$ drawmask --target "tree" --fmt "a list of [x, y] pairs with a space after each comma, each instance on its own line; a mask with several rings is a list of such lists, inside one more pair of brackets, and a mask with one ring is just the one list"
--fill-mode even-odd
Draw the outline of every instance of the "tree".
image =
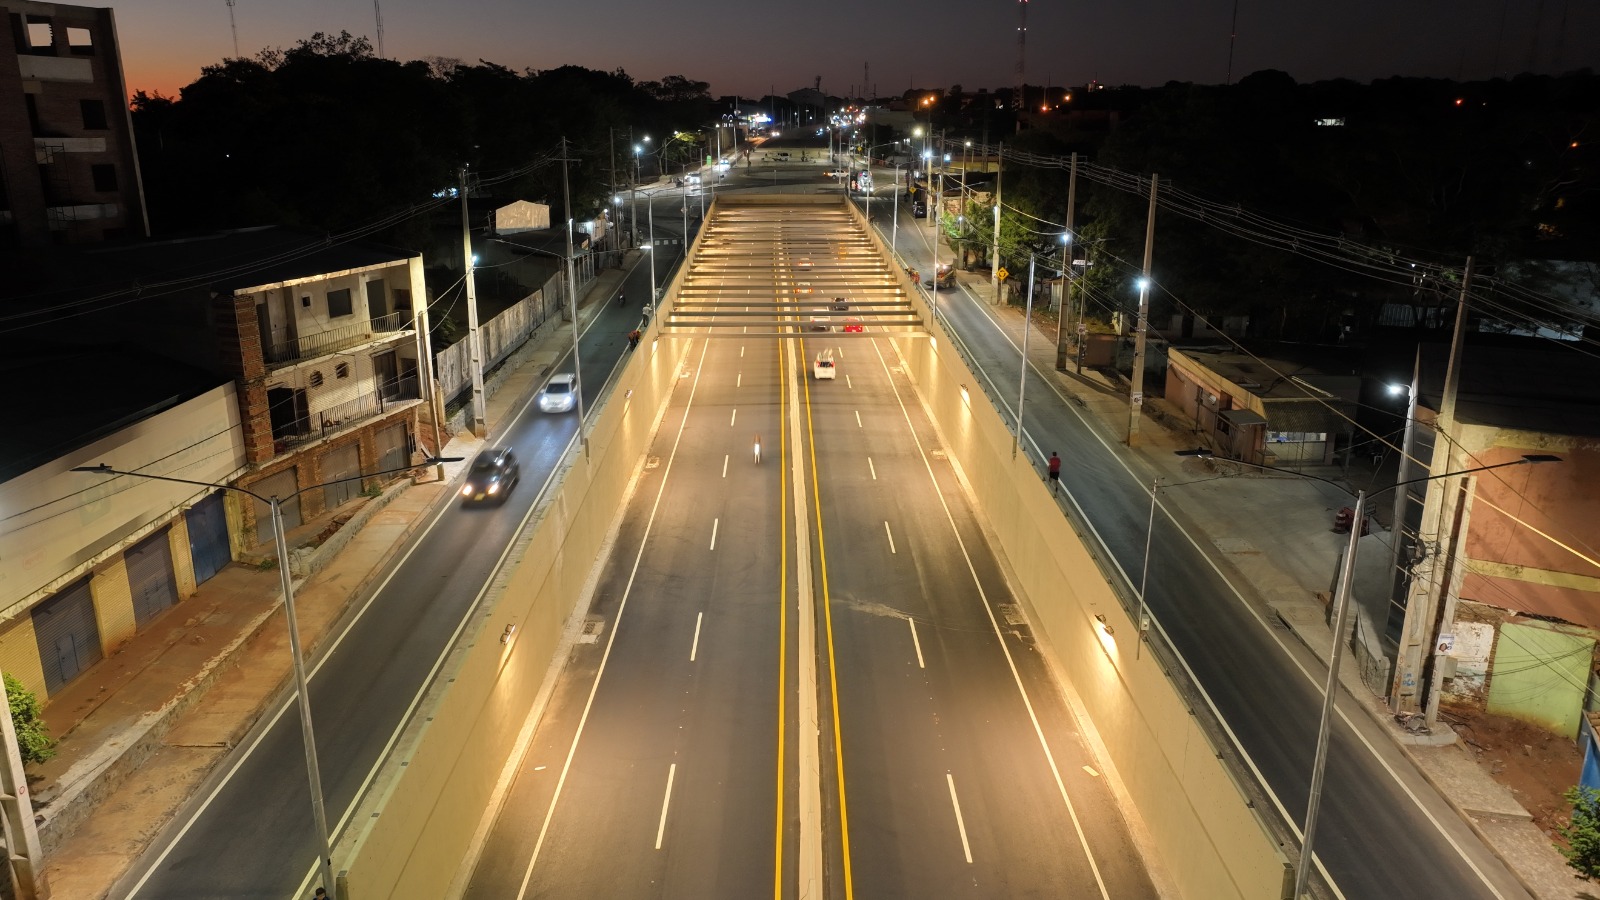
[[41, 709], [36, 695], [9, 673], [4, 673], [4, 684], [21, 757], [24, 762], [42, 763], [54, 757], [56, 741], [49, 737], [42, 720]]
[[1579, 785], [1568, 789], [1562, 796], [1575, 807], [1567, 824], [1557, 826], [1556, 830], [1567, 846], [1558, 848], [1581, 879], [1588, 881], [1600, 878], [1600, 790]]

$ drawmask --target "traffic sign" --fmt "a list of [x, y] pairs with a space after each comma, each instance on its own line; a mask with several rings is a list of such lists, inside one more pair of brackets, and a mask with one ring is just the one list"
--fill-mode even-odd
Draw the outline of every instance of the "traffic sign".
[[1008, 278], [1009, 274], [1008, 270], [1003, 267], [1001, 267], [998, 271], [997, 275], [1000, 280], [1003, 281]]

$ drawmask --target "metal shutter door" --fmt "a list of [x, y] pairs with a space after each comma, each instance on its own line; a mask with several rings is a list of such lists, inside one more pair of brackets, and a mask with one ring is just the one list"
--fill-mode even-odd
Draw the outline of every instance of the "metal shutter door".
[[124, 553], [124, 559], [137, 625], [142, 626], [177, 602], [178, 594], [173, 573], [167, 527], [163, 528]]
[[374, 436], [378, 454], [377, 471], [388, 471], [403, 468], [410, 462], [409, 443], [405, 423], [398, 423], [376, 431]]
[[48, 694], [54, 694], [85, 670], [99, 661], [103, 657], [88, 579], [86, 578], [35, 607], [31, 613]]
[[203, 583], [217, 573], [231, 561], [231, 550], [223, 494], [219, 491], [205, 498], [185, 512], [196, 585]]
[[[358, 477], [361, 473], [359, 454], [359, 444], [353, 442], [345, 446], [330, 451], [322, 455], [320, 464], [323, 482], [331, 482], [324, 489], [325, 509], [333, 510], [360, 495], [362, 485]], [[355, 480], [335, 481], [350, 478]]]
[[[296, 467], [290, 468], [251, 484], [248, 490], [263, 498], [279, 497], [285, 532], [301, 525], [299, 496], [293, 496], [298, 489]], [[274, 538], [271, 522], [270, 505], [260, 500], [254, 500], [257, 543], [271, 543]]]

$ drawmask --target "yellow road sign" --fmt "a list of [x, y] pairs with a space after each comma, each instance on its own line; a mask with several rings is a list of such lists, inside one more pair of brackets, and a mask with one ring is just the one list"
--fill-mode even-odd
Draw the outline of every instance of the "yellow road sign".
[[1008, 270], [1003, 267], [998, 270], [998, 278], [1002, 281], [1008, 278], [1009, 274]]

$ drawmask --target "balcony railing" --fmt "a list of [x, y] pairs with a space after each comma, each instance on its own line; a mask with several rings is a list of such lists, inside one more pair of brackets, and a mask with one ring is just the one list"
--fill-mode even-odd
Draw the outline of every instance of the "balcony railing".
[[397, 312], [380, 317], [364, 319], [311, 334], [301, 335], [294, 339], [271, 344], [265, 351], [265, 362], [270, 365], [284, 365], [333, 353], [374, 340], [383, 335], [406, 330], [412, 325], [412, 315], [408, 312]]
[[312, 412], [303, 420], [275, 425], [273, 431], [276, 452], [281, 453], [294, 446], [324, 437], [336, 431], [382, 415], [396, 404], [420, 399], [419, 381], [415, 375], [405, 375], [384, 383], [376, 391], [337, 405]]

